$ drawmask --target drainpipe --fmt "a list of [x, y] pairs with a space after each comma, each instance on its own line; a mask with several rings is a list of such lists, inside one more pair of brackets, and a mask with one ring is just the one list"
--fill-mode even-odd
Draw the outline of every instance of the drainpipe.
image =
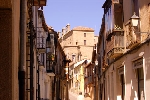
[[19, 80], [19, 100], [25, 100], [25, 73], [26, 59], [26, 10], [27, 4], [26, 0], [20, 0], [20, 54], [19, 69], [19, 74], [18, 72]]

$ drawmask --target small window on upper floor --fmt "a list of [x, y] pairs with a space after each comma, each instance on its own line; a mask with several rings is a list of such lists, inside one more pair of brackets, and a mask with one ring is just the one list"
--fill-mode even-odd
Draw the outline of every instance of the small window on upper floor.
[[76, 45], [78, 45], [78, 42], [76, 42]]
[[94, 45], [94, 49], [95, 51], [97, 47], [95, 43]]
[[148, 11], [150, 15], [150, 2], [148, 5]]
[[84, 40], [84, 45], [86, 45], [86, 40]]
[[72, 61], [75, 62], [76, 62], [76, 55], [72, 55]]
[[84, 33], [84, 37], [86, 37], [86, 33]]

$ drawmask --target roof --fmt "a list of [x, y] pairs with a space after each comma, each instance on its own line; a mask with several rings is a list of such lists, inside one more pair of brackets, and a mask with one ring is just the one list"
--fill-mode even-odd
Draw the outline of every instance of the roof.
[[[86, 59], [84, 59], [74, 64], [74, 68], [78, 66], [83, 63]], [[91, 62], [91, 60], [87, 60], [87, 63]]]
[[85, 68], [89, 67], [92, 63], [90, 61], [85, 67]]
[[81, 64], [85, 61], [85, 60], [86, 59], [82, 60], [74, 64], [74, 68]]
[[43, 11], [42, 10], [38, 10], [38, 16], [41, 17], [42, 21], [42, 25], [44, 30], [47, 31], [54, 31], [54, 29], [50, 26], [47, 25], [45, 20]]
[[78, 26], [76, 27], [75, 27], [71, 30], [83, 30], [86, 31], [84, 30], [89, 31], [94, 31], [94, 29], [88, 27]]

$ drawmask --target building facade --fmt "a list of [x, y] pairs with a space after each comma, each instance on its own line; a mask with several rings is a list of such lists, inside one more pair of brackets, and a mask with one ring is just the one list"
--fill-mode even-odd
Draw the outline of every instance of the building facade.
[[0, 74], [0, 100], [37, 100], [41, 99], [48, 100], [53, 100], [58, 95], [55, 88], [61, 87], [55, 82], [56, 80], [55, 73], [60, 76], [65, 72], [61, 72], [61, 71], [65, 65], [63, 65], [64, 53], [58, 41], [58, 34], [51, 27], [47, 26], [44, 17], [43, 10], [43, 6], [46, 6], [46, 0], [14, 0], [9, 0], [5, 1], [0, 1], [0, 19], [1, 41], [0, 45], [1, 49], [1, 53], [0, 62], [2, 66], [0, 68], [1, 73]]
[[63, 49], [64, 50], [66, 55], [67, 55], [67, 58], [74, 62], [76, 62], [80, 61], [84, 59], [89, 59], [87, 60], [91, 59], [92, 55], [91, 53], [93, 50], [94, 44], [98, 43], [97, 42], [98, 37], [94, 36], [94, 30], [91, 28], [79, 26], [74, 28], [71, 31], [70, 29], [70, 25], [68, 24], [65, 29], [64, 27], [62, 30], [62, 35], [61, 33], [60, 38], [59, 40]]
[[88, 61], [92, 59], [92, 55], [91, 53], [96, 45], [98, 40], [98, 36], [94, 36], [94, 30], [92, 28], [84, 27], [81, 26], [75, 27], [71, 30], [70, 31], [70, 26], [68, 23], [66, 27], [62, 29], [62, 32], [59, 32], [59, 41], [66, 55], [67, 59], [70, 59], [71, 61], [69, 65], [69, 90], [74, 93], [79, 94], [77, 93], [82, 92], [84, 96], [84, 67], [83, 62]]
[[96, 75], [99, 79], [98, 86], [100, 87], [99, 92], [100, 90], [98, 97], [94, 100], [147, 100], [149, 97], [149, 89], [150, 87], [148, 86], [149, 82], [149, 76], [150, 76], [147, 72], [150, 70], [149, 68], [150, 62], [149, 64], [148, 60], [150, 56], [149, 49], [149, 37], [150, 23], [149, 25], [150, 17], [150, 2], [147, 0], [106, 0], [103, 6], [104, 10], [104, 14], [102, 26], [100, 30], [100, 35], [99, 35], [97, 59], [98, 59], [98, 67], [100, 74]]
[[19, 39], [19, 20], [16, 19], [20, 19], [20, 14], [19, 16], [20, 10], [20, 0], [17, 0], [16, 2], [13, 0], [9, 0], [7, 1], [0, 1], [0, 32], [1, 40], [0, 47], [2, 48], [0, 54], [1, 54], [0, 61], [1, 66], [0, 69], [1, 72], [0, 77], [0, 86], [1, 84], [0, 93], [0, 99], [7, 100], [14, 100], [18, 99], [19, 92], [18, 91], [19, 88], [17, 87], [19, 86], [18, 81], [18, 70], [19, 64], [18, 66], [19, 58], [19, 53], [18, 55], [19, 49], [19, 45], [18, 43]]
[[85, 71], [84, 82], [85, 80], [84, 85], [84, 93], [88, 93], [90, 96], [92, 100], [94, 99], [94, 66], [91, 62], [85, 66]]
[[87, 59], [83, 60], [74, 64], [74, 67], [73, 71], [74, 71], [73, 75], [73, 79], [71, 80], [73, 80], [73, 84], [71, 88], [74, 93], [79, 94], [79, 92], [82, 92], [83, 96], [85, 94], [84, 89], [85, 91], [85, 78], [84, 80], [85, 76], [85, 69], [86, 65], [90, 63], [92, 61], [90, 60], [85, 60]]

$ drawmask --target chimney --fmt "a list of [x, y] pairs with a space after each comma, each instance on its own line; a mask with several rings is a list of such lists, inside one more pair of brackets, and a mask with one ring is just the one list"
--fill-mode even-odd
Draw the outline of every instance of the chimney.
[[69, 22], [66, 26], [66, 32], [67, 34], [70, 30], [70, 26]]
[[62, 36], [65, 35], [65, 28], [63, 28], [62, 31]]

